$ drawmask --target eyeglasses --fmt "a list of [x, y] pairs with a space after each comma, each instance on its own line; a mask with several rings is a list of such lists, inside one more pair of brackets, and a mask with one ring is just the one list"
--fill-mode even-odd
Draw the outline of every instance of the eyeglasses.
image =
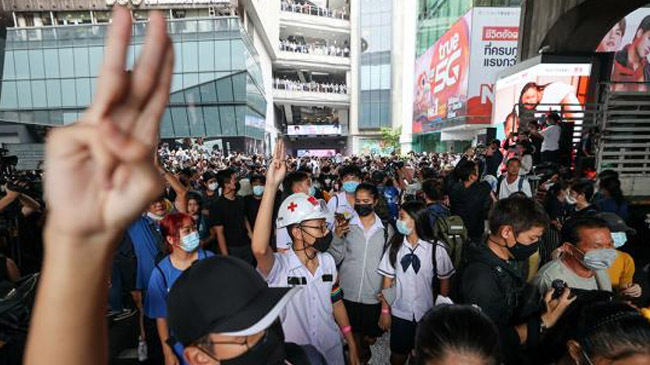
[[304, 225], [300, 225], [301, 228], [310, 228], [314, 229], [319, 230], [323, 233], [328, 232], [326, 231], [330, 229], [330, 224], [325, 222], [325, 223], [322, 224], [318, 226], [312, 226]]

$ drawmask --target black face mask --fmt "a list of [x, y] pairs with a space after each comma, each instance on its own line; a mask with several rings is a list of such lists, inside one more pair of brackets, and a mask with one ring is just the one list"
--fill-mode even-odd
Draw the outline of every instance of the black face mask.
[[284, 335], [280, 322], [275, 322], [272, 326], [267, 329], [267, 333], [256, 344], [243, 354], [235, 358], [226, 360], [222, 360], [219, 362], [223, 365], [253, 365], [262, 364], [281, 365], [285, 363], [286, 356], [284, 344]]
[[355, 204], [354, 208], [357, 213], [360, 217], [365, 217], [370, 215], [374, 212], [374, 208], [372, 204]]
[[529, 245], [524, 245], [518, 242], [517, 241], [514, 247], [508, 248], [509, 251], [512, 255], [517, 261], [522, 261], [526, 260], [538, 250], [539, 241]]
[[326, 252], [329, 248], [333, 239], [333, 235], [331, 231], [329, 231], [328, 234], [322, 237], [318, 238], [315, 239], [315, 241], [312, 246], [313, 247], [320, 252]]

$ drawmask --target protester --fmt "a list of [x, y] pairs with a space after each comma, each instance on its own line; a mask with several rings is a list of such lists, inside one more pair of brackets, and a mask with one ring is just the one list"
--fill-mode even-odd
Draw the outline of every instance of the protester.
[[566, 202], [570, 205], [570, 210], [568, 213], [568, 219], [574, 219], [584, 217], [592, 216], [598, 213], [598, 209], [590, 203], [594, 192], [593, 182], [584, 180], [579, 180], [572, 183], [570, 187], [569, 193], [566, 198]]
[[215, 255], [200, 248], [200, 240], [196, 225], [192, 217], [182, 213], [168, 215], [160, 222], [161, 230], [166, 242], [162, 252], [167, 254], [158, 264], [157, 262], [149, 280], [145, 302], [145, 313], [148, 318], [155, 319], [158, 334], [163, 351], [166, 365], [184, 364], [183, 357], [183, 346], [178, 343], [168, 344], [167, 340], [170, 336], [167, 321], [167, 311], [166, 304], [169, 291], [182, 272], [191, 266], [196, 261]]
[[499, 180], [499, 184], [497, 190], [497, 197], [499, 200], [507, 198], [513, 194], [519, 192], [523, 193], [526, 197], [532, 198], [532, 193], [530, 185], [527, 179], [520, 173], [521, 165], [521, 161], [517, 158], [512, 158], [506, 163], [507, 173], [505, 176], [502, 175]]
[[190, 191], [187, 195], [187, 214], [192, 217], [196, 226], [199, 236], [201, 247], [206, 247], [214, 243], [214, 237], [212, 236], [207, 223], [208, 216], [203, 213], [203, 198], [198, 194]]
[[625, 220], [629, 219], [628, 205], [622, 192], [621, 187], [621, 181], [617, 178], [605, 178], [600, 180], [598, 187], [599, 187], [600, 198], [594, 202], [594, 207], [601, 212], [608, 212], [616, 214]]
[[490, 185], [486, 182], [479, 182], [478, 176], [479, 176], [478, 168], [475, 163], [469, 161], [456, 168], [455, 172], [460, 181], [454, 185], [449, 195], [450, 201], [450, 211], [452, 215], [458, 215], [463, 219], [468, 231], [470, 241], [474, 243], [481, 242], [485, 229], [485, 221], [486, 213], [490, 206], [494, 198]]
[[334, 260], [327, 251], [332, 241], [332, 233], [327, 226], [328, 213], [316, 198], [302, 193], [292, 194], [280, 205], [277, 222], [279, 228], [286, 227], [292, 240], [292, 247], [285, 253], [272, 253], [269, 244], [273, 205], [278, 188], [286, 175], [284, 144], [278, 141], [271, 166], [268, 168], [266, 185], [253, 237], [253, 250], [257, 263], [257, 269], [271, 287], [299, 286], [303, 288], [289, 303], [282, 319], [283, 328], [287, 339], [298, 344], [312, 344], [333, 364], [344, 364], [344, 358], [341, 333], [346, 340], [349, 350], [348, 358], [351, 364], [359, 364], [357, 348], [338, 284], [338, 274]]
[[422, 319], [416, 337], [414, 355], [416, 365], [428, 365], [432, 364], [449, 365], [461, 364], [494, 365], [499, 364], [499, 339], [497, 329], [490, 319], [477, 308], [473, 306], [459, 305], [443, 305], [431, 309]]
[[552, 288], [553, 281], [561, 280], [570, 288], [586, 290], [599, 290], [612, 291], [612, 285], [606, 270], [611, 267], [617, 256], [616, 252], [613, 248], [613, 243], [609, 227], [605, 221], [594, 217], [583, 217], [575, 220], [566, 233], [565, 241], [562, 247], [564, 254], [559, 258], [541, 267], [534, 280], [534, 284], [542, 294]]
[[333, 196], [330, 200], [327, 205], [328, 210], [334, 213], [337, 222], [343, 223], [343, 220], [349, 221], [357, 215], [356, 211], [354, 209], [356, 189], [362, 181], [363, 175], [360, 168], [354, 165], [347, 165], [341, 167], [338, 172], [338, 175], [341, 182], [343, 191]]
[[[405, 364], [414, 347], [415, 335], [418, 323], [427, 311], [432, 308], [437, 295], [448, 296], [451, 276], [456, 272], [444, 245], [435, 239], [428, 209], [422, 202], [412, 201], [402, 205], [397, 223], [398, 234], [393, 236], [377, 270], [383, 277], [381, 301], [382, 305], [379, 325], [382, 330], [390, 331], [391, 365]], [[388, 294], [392, 290], [392, 295]]]
[[519, 140], [516, 145], [518, 158], [521, 162], [521, 166], [520, 169], [519, 174], [523, 176], [529, 175], [532, 171], [533, 165], [533, 146], [531, 142]]
[[362, 363], [366, 363], [371, 359], [370, 345], [374, 344], [383, 332], [378, 326], [381, 311], [381, 307], [378, 297], [382, 287], [382, 277], [377, 271], [386, 246], [394, 233], [391, 225], [384, 225], [375, 211], [379, 198], [379, 191], [373, 184], [363, 183], [357, 187], [355, 195], [355, 210], [357, 214], [349, 223], [337, 224], [335, 233], [329, 253], [333, 256], [338, 267], [343, 298]]
[[485, 175], [490, 175], [496, 177], [498, 176], [498, 170], [502, 163], [504, 158], [503, 154], [500, 149], [501, 143], [498, 139], [494, 139], [486, 149], [485, 153], [487, 158], [486, 159], [486, 168]]
[[554, 112], [548, 115], [547, 120], [547, 127], [541, 131], [530, 130], [531, 134], [543, 140], [541, 147], [542, 158], [543, 162], [560, 163], [560, 146], [561, 128], [558, 123], [561, 123], [561, 118], [559, 114]]
[[519, 268], [519, 262], [528, 259], [535, 250], [539, 240], [548, 224], [548, 218], [543, 210], [536, 202], [529, 198], [515, 196], [498, 201], [490, 213], [489, 222], [490, 234], [485, 245], [470, 248], [467, 259], [467, 265], [459, 272], [458, 289], [458, 302], [465, 304], [476, 304], [498, 327], [504, 364], [519, 364], [524, 361], [523, 347], [535, 346], [541, 329], [553, 327], [570, 302], [568, 289], [559, 299], [551, 299], [552, 290], [543, 294], [546, 311], [541, 312], [537, 301], [530, 299], [524, 300], [525, 294], [533, 291], [526, 282]]

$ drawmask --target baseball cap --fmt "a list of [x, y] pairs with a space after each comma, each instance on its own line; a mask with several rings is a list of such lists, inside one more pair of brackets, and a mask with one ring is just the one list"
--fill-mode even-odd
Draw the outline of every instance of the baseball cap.
[[601, 212], [594, 215], [606, 222], [612, 232], [625, 232], [634, 235], [636, 234], [636, 230], [628, 226], [622, 218], [618, 215], [614, 213], [606, 212]]
[[181, 274], [171, 289], [167, 301], [168, 323], [174, 338], [186, 347], [209, 333], [217, 333], [229, 336], [250, 336], [270, 327], [299, 288], [270, 288], [262, 278], [250, 265], [239, 259], [230, 257], [214, 256], [195, 263]]

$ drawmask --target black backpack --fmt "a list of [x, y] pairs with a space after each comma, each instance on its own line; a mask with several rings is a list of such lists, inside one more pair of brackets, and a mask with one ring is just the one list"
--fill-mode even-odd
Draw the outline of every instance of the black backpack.
[[40, 273], [36, 273], [24, 277], [12, 285], [3, 281], [4, 287], [3, 294], [0, 298], [0, 340], [6, 342], [26, 335], [28, 330], [38, 282]]
[[431, 215], [434, 220], [434, 233], [436, 238], [443, 243], [443, 246], [446, 250], [455, 268], [458, 268], [462, 260], [464, 247], [468, 239], [468, 232], [463, 220], [460, 216], [455, 215], [447, 216], [442, 216], [430, 211]]

